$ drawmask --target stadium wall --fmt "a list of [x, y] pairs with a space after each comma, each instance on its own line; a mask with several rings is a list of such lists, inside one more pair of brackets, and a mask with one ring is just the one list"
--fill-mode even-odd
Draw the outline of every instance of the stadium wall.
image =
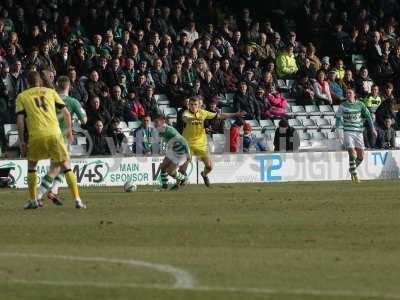
[[[348, 157], [346, 152], [301, 152], [299, 153], [269, 153], [247, 154], [233, 154], [213, 155], [214, 169], [210, 176], [211, 182], [216, 183], [261, 182], [318, 181], [349, 180], [348, 163]], [[158, 184], [155, 175], [163, 157], [116, 157], [92, 158], [76, 158], [72, 160], [72, 167], [78, 179], [79, 185], [84, 186], [121, 186], [128, 180], [132, 180], [139, 185], [145, 185]], [[363, 163], [359, 169], [360, 178], [366, 180], [399, 178], [400, 172], [400, 150], [391, 151], [367, 151]], [[17, 189], [27, 187], [26, 180], [27, 166], [26, 160], [0, 160], [0, 168], [12, 168], [11, 174], [15, 180]], [[189, 169], [190, 184], [202, 183], [199, 173], [203, 168], [202, 163], [195, 158]], [[50, 161], [42, 161], [38, 166], [37, 173], [39, 178], [45, 175], [49, 167]]]

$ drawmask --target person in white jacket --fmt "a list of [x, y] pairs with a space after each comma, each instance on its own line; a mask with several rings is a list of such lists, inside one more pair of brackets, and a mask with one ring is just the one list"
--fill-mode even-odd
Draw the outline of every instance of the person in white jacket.
[[329, 86], [329, 84], [325, 79], [326, 76], [324, 71], [320, 70], [319, 70], [316, 75], [316, 79], [313, 84], [313, 87], [315, 95], [315, 101], [317, 105], [326, 104], [332, 104], [332, 98]]

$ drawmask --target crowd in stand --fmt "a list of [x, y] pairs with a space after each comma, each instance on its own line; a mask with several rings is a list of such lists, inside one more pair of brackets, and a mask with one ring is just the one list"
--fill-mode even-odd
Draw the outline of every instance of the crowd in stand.
[[[165, 93], [174, 109], [186, 108], [190, 96], [202, 96], [204, 107], [217, 112], [221, 107], [220, 99], [227, 93], [233, 94], [233, 110], [246, 112], [246, 119], [256, 120], [285, 117], [288, 103], [279, 89], [278, 79], [295, 79], [290, 92], [299, 105], [340, 104], [344, 99], [345, 89], [354, 88], [358, 96], [375, 115], [377, 124], [386, 135], [389, 120], [390, 128], [399, 124], [395, 111], [400, 89], [400, 40], [398, 34], [399, 26], [396, 17], [400, 11], [397, 1], [373, 1], [348, 0], [328, 1], [316, 0], [297, 1], [297, 17], [282, 9], [271, 12], [273, 19], [255, 16], [255, 6], [230, 12], [223, 1], [204, 0], [148, 1], [126, 0], [34, 0], [28, 1], [4, 0], [0, 6], [0, 139], [4, 144], [3, 124], [15, 122], [15, 97], [27, 87], [25, 74], [30, 70], [39, 70], [48, 78], [50, 83], [62, 75], [68, 76], [71, 82], [70, 95], [77, 99], [87, 112], [88, 121], [85, 127], [101, 140], [103, 136], [115, 132], [118, 121], [128, 122], [142, 120], [149, 124], [152, 118], [161, 113], [155, 95]], [[206, 124], [208, 133], [223, 133], [223, 124], [217, 121]], [[353, 55], [363, 55], [365, 64], [358, 70], [352, 62]], [[275, 26], [276, 16], [284, 20], [295, 20], [292, 26]], [[368, 141], [370, 147], [384, 147], [381, 141]], [[108, 149], [101, 147], [95, 150], [100, 154]]]

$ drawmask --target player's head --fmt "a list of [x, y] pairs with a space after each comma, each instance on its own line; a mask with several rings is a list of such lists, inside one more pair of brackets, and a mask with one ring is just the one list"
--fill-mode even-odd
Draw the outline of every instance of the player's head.
[[39, 72], [35, 71], [29, 71], [27, 75], [27, 81], [29, 86], [32, 87], [38, 87], [42, 86], [42, 80]]
[[197, 97], [192, 97], [191, 99], [190, 97], [189, 104], [189, 111], [193, 113], [196, 113], [200, 108], [200, 99]]
[[154, 125], [156, 129], [159, 129], [165, 126], [166, 124], [166, 120], [164, 116], [160, 115], [159, 115], [155, 117], [153, 121], [154, 121]]
[[355, 93], [354, 89], [350, 88], [349, 87], [346, 91], [346, 96], [347, 100], [352, 101], [356, 100], [355, 99]]
[[70, 88], [70, 79], [66, 76], [60, 76], [57, 81], [56, 84], [57, 91], [61, 93], [66, 92], [68, 92]]

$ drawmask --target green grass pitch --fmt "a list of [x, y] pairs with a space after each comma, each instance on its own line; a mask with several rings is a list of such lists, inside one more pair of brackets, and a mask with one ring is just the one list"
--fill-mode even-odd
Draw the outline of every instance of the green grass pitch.
[[87, 300], [114, 299], [208, 299], [276, 299], [283, 300], [306, 299], [400, 299], [400, 198], [398, 181], [370, 181], [359, 184], [348, 182], [213, 185], [211, 189], [201, 186], [189, 186], [177, 192], [154, 192], [151, 187], [139, 187], [138, 192], [124, 193], [121, 188], [82, 188], [82, 197], [89, 207], [83, 211], [75, 210], [67, 190], [62, 190], [62, 196], [66, 199], [64, 207], [56, 207], [46, 201], [46, 208], [26, 212], [22, 208], [28, 193], [23, 190], [0, 190], [0, 300], [29, 299], [82, 299]]

